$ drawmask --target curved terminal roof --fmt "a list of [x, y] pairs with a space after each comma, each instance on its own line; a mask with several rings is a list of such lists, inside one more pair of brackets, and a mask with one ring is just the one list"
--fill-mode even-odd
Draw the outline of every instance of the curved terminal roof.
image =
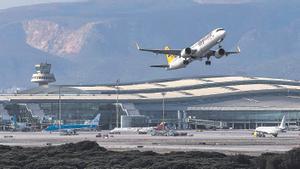
[[43, 86], [23, 91], [17, 94], [11, 95], [0, 95], [0, 99], [21, 100], [57, 100], [59, 91], [61, 94], [61, 99], [66, 100], [109, 101], [115, 101], [117, 97], [121, 100], [131, 101], [130, 100], [148, 101], [162, 99], [162, 93], [165, 93], [164, 97], [167, 99], [174, 100], [188, 99], [219, 96], [255, 93], [300, 92], [300, 82], [292, 80], [279, 79], [256, 77], [232, 76], [220, 76], [218, 77], [201, 77], [181, 79], [174, 79], [127, 84], [113, 85], [74, 85], [52, 86]]
[[116, 89], [119, 88], [119, 91], [125, 93], [133, 93], [148, 92], [161, 91], [165, 91], [185, 89], [189, 89], [203, 87], [207, 87], [220, 85], [221, 86], [232, 83], [255, 83], [259, 82], [268, 81], [271, 83], [276, 82], [294, 82], [296, 81], [277, 79], [263, 78], [259, 78], [235, 76], [230, 76], [226, 77], [222, 77], [202, 78], [196, 78], [184, 79], [170, 80], [154, 82], [140, 83], [134, 84], [114, 85], [106, 85], [84, 86], [68, 86], [75, 89], [82, 90], [86, 92], [97, 93], [99, 92], [104, 93], [112, 93], [110, 94], [116, 93]]

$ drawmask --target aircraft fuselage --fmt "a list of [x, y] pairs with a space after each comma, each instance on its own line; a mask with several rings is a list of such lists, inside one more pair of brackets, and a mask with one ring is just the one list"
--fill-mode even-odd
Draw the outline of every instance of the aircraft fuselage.
[[171, 70], [183, 68], [185, 67], [194, 60], [198, 59], [202, 59], [210, 50], [213, 47], [224, 39], [226, 35], [226, 31], [224, 29], [220, 28], [219, 28], [212, 31], [202, 38], [197, 42], [190, 47], [192, 54], [191, 53], [190, 57], [186, 58], [180, 55], [175, 58], [173, 62], [170, 63], [168, 68], [167, 69], [167, 70]]

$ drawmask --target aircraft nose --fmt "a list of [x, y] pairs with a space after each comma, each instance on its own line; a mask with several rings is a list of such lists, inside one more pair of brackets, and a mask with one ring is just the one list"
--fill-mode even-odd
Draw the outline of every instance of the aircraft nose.
[[226, 35], [226, 31], [224, 30], [220, 32], [222, 37], [225, 37]]

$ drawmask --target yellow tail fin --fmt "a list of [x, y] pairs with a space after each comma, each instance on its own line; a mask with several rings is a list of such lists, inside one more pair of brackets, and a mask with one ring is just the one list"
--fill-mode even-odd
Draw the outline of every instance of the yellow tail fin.
[[[166, 56], [168, 64], [169, 64], [174, 60], [176, 56], [174, 55], [168, 54], [164, 55]], [[167, 46], [163, 49], [168, 50], [169, 50], [171, 49]]]

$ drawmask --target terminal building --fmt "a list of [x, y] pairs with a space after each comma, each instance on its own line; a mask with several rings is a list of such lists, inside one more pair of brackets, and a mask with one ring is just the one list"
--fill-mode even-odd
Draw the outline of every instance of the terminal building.
[[[290, 125], [298, 125], [300, 121], [300, 81], [259, 77], [230, 76], [199, 77], [157, 80], [144, 82], [130, 83], [123, 83], [95, 85], [52, 85], [47, 83], [53, 82], [54, 75], [42, 75], [48, 78], [47, 82], [40, 82], [38, 87], [26, 90], [13, 94], [4, 94], [0, 95], [0, 104], [3, 111], [7, 111], [6, 114], [12, 115], [12, 105], [23, 106], [23, 111], [29, 111], [32, 115], [41, 119], [46, 117], [54, 120], [58, 120], [59, 111], [61, 111], [61, 118], [66, 123], [80, 123], [93, 118], [96, 114], [101, 113], [101, 118], [100, 122], [103, 129], [110, 129], [116, 126], [130, 127], [141, 126], [153, 126], [162, 121], [164, 121], [179, 128], [196, 128], [202, 125], [208, 124], [217, 124], [228, 127], [237, 128], [253, 128], [264, 125], [275, 125], [279, 123], [283, 115], [287, 113], [287, 120]], [[50, 68], [49, 71], [43, 72], [45, 74], [50, 74]]]

